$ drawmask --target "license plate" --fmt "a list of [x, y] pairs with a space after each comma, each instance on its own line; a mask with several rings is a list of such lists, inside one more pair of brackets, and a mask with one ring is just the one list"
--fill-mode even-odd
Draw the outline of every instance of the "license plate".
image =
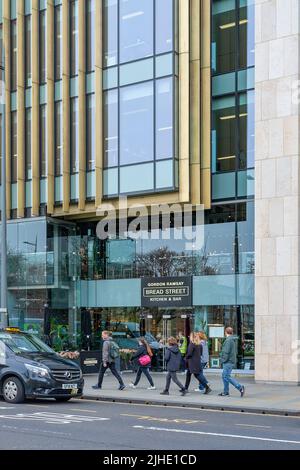
[[78, 385], [76, 384], [62, 384], [62, 389], [67, 390], [76, 390], [78, 389]]

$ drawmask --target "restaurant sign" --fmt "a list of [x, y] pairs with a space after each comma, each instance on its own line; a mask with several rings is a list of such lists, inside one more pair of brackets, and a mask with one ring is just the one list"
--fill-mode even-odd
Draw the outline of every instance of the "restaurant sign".
[[141, 307], [192, 307], [192, 276], [183, 276], [181, 277], [146, 277], [141, 279], [142, 284], [141, 287]]

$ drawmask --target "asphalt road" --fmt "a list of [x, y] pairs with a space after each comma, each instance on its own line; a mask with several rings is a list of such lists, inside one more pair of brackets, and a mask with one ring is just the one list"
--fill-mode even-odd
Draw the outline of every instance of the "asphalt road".
[[213, 450], [218, 449], [251, 450], [300, 450], [300, 417], [285, 417], [214, 411], [203, 411], [198, 409], [121, 404], [99, 402], [84, 400], [74, 400], [65, 404], [60, 404], [50, 401], [31, 401], [21, 405], [9, 405], [0, 400], [0, 450], [134, 450], [138, 449], [151, 450]]

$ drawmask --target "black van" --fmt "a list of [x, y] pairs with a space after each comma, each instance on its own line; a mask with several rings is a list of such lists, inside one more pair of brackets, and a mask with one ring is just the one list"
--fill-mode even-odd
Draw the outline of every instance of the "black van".
[[35, 335], [30, 334], [23, 332], [16, 328], [7, 328], [0, 331], [0, 393], [8, 403], [20, 403], [24, 402], [25, 398], [53, 398], [60, 402], [64, 402], [76, 397], [82, 396], [84, 383], [80, 367], [73, 361], [61, 358], [49, 347]]

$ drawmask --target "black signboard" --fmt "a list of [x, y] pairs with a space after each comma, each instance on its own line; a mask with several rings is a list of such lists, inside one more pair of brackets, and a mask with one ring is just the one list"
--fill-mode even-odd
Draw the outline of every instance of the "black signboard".
[[83, 374], [91, 374], [98, 373], [100, 368], [101, 360], [101, 352], [99, 351], [81, 351], [80, 354], [80, 363]]
[[141, 283], [141, 307], [192, 307], [192, 276], [183, 276], [181, 277], [150, 277], [142, 278]]

